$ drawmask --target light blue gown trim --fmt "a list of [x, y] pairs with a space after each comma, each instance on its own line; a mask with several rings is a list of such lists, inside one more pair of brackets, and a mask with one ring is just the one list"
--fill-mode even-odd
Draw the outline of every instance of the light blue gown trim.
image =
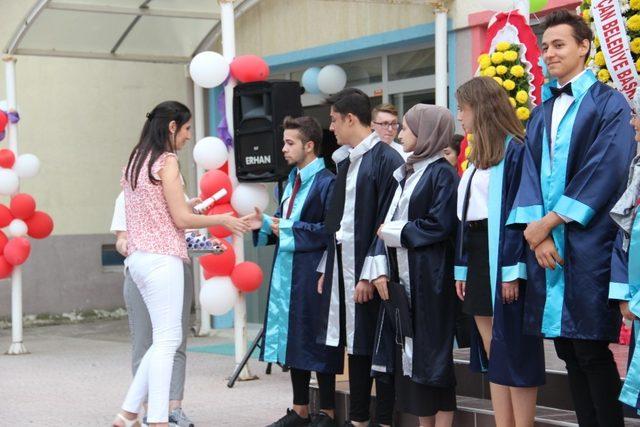
[[504, 142], [505, 146], [505, 155], [499, 163], [491, 168], [490, 172], [488, 206], [488, 250], [492, 308], [495, 304], [495, 299], [498, 276], [498, 271], [499, 245], [501, 230], [501, 219], [503, 188], [504, 166], [507, 146], [512, 137], [507, 135]]
[[557, 214], [562, 215], [580, 223], [581, 225], [586, 226], [591, 219], [595, 215], [595, 211], [587, 205], [579, 201], [563, 195], [553, 209]]
[[462, 281], [466, 281], [467, 279], [467, 267], [465, 266], [460, 266], [456, 265], [454, 268], [454, 276], [455, 280]]
[[608, 299], [614, 300], [629, 301], [631, 298], [630, 292], [630, 288], [628, 283], [610, 282], [609, 287], [609, 292]]
[[[636, 344], [634, 353], [629, 366], [626, 377], [619, 399], [623, 402], [632, 407], [638, 409], [638, 404], [640, 393], [640, 344], [639, 337], [640, 321], [634, 320], [634, 331], [633, 338]], [[628, 264], [629, 281], [630, 295], [633, 297], [629, 305], [629, 309], [638, 317], [638, 300], [640, 296], [640, 221], [637, 216], [632, 227]]]
[[518, 207], [512, 209], [507, 219], [506, 225], [517, 224], [527, 224], [541, 219], [544, 215], [544, 210], [542, 205], [530, 205], [532, 206]]
[[508, 282], [513, 281], [519, 279], [526, 280], [527, 278], [526, 263], [519, 262], [518, 264], [510, 266], [502, 266], [502, 282]]
[[268, 241], [268, 237], [272, 234], [271, 228], [272, 220], [270, 216], [263, 214], [263, 222], [258, 234], [258, 238], [256, 246], [263, 246], [267, 245]]

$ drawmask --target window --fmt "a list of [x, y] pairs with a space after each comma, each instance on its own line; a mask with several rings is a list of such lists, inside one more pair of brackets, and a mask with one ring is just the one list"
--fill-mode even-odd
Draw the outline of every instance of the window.
[[429, 48], [390, 55], [388, 57], [388, 66], [389, 80], [398, 80], [429, 75], [435, 73], [435, 48], [431, 47]]

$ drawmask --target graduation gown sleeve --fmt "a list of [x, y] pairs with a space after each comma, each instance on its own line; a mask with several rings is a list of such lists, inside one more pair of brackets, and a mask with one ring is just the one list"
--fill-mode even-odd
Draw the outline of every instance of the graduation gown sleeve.
[[609, 286], [609, 300], [629, 301], [631, 298], [628, 276], [628, 254], [623, 248], [624, 232], [619, 230], [613, 247], [611, 263], [611, 280]]
[[608, 204], [611, 198], [611, 192], [608, 187], [611, 182], [622, 182], [626, 179], [627, 169], [620, 166], [629, 164], [629, 145], [632, 140], [629, 110], [621, 97], [610, 97], [606, 105], [604, 105], [598, 134], [586, 153], [586, 160], [567, 183], [563, 194], [555, 205], [552, 210], [557, 213], [586, 226], [594, 215]]

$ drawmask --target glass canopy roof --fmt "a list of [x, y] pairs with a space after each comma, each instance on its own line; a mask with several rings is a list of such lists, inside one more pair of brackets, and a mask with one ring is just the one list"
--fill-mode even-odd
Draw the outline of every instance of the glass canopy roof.
[[[220, 9], [217, 0], [38, 0], [27, 16], [20, 24], [4, 50], [7, 54], [73, 57], [171, 63], [188, 63], [194, 54], [209, 43], [220, 22]], [[249, 0], [237, 0], [235, 4], [236, 10], [245, 3], [256, 2]]]

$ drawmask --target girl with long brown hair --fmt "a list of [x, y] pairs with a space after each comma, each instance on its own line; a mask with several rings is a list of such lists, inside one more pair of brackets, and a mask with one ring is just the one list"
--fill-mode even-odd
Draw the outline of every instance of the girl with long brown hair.
[[458, 189], [457, 213], [461, 223], [457, 239], [455, 276], [457, 296], [463, 301], [463, 311], [474, 318], [478, 333], [472, 344], [471, 356], [472, 368], [488, 373], [495, 416], [497, 426], [533, 426], [537, 391], [537, 387], [544, 383], [544, 359], [542, 339], [522, 334], [522, 320], [524, 313], [524, 294], [526, 290], [525, 242], [522, 229], [505, 227], [519, 185], [525, 146], [522, 141], [525, 133], [522, 124], [518, 119], [505, 91], [492, 78], [476, 77], [465, 83], [457, 89], [458, 119], [466, 132], [473, 134], [474, 140], [469, 156], [469, 166], [462, 176]]

